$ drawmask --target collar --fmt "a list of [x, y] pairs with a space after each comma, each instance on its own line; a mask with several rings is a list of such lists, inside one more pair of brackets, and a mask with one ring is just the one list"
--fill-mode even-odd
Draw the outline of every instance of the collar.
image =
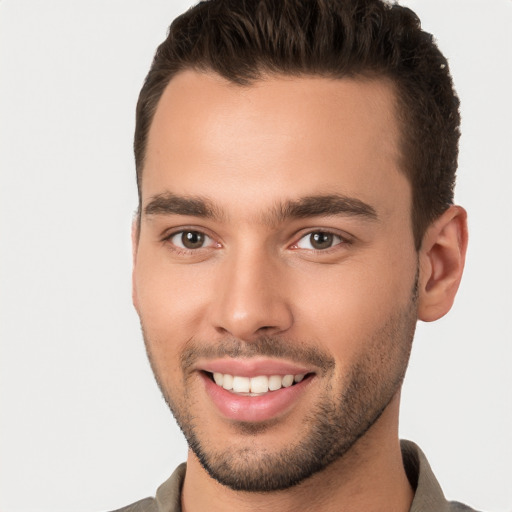
[[[403, 440], [400, 442], [404, 467], [410, 483], [415, 493], [410, 512], [469, 512], [473, 510], [457, 502], [448, 502], [445, 498], [442, 490], [434, 475], [425, 455], [416, 444], [410, 441]], [[182, 463], [174, 472], [169, 479], [158, 488], [156, 495], [157, 512], [181, 512], [180, 495], [186, 472], [186, 464]]]

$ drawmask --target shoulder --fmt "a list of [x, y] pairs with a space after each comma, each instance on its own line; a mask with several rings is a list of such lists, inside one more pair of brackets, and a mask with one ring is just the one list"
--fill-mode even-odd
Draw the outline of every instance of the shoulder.
[[463, 503], [459, 503], [458, 501], [451, 501], [449, 502], [448, 503], [448, 510], [451, 512], [479, 512], [473, 508], [469, 507]]
[[415, 493], [411, 507], [409, 512], [478, 512], [473, 509], [459, 502], [446, 500], [441, 487], [435, 477], [425, 455], [416, 444], [409, 441], [401, 440], [401, 446], [404, 468], [410, 483]]
[[181, 464], [176, 469], [168, 480], [161, 485], [157, 490], [155, 498], [149, 497], [136, 502], [122, 508], [117, 509], [111, 512], [181, 512], [181, 503], [180, 496], [186, 470], [186, 464]]
[[156, 501], [152, 498], [146, 498], [136, 502], [132, 504], [116, 510], [111, 512], [158, 512], [158, 507]]
[[454, 501], [450, 501], [449, 503], [448, 501], [448, 511], [451, 512], [479, 512], [474, 509], [462, 503]]

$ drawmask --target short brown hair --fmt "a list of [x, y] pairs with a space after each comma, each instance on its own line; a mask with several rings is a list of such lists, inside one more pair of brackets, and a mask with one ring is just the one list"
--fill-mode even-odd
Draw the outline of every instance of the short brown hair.
[[458, 98], [454, 90], [446, 59], [437, 48], [432, 36], [421, 29], [420, 20], [411, 9], [379, 0], [208, 0], [198, 4], [173, 21], [166, 39], [158, 48], [138, 99], [134, 144], [139, 200], [141, 196], [141, 179], [149, 129], [161, 95], [172, 77], [181, 70], [213, 71], [234, 83], [245, 86], [269, 74], [280, 74], [296, 76], [315, 75], [333, 78], [353, 77], [390, 78], [395, 86], [399, 119], [401, 124], [402, 170], [411, 182], [413, 202], [412, 222], [416, 248], [420, 247], [425, 228], [452, 204], [457, 162], [460, 119]]

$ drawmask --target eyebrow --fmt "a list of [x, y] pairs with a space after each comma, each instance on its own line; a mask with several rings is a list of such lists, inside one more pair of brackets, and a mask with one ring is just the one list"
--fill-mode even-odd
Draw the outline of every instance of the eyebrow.
[[[297, 200], [292, 200], [277, 204], [267, 213], [263, 217], [263, 221], [268, 224], [277, 224], [292, 218], [298, 219], [321, 216], [351, 216], [362, 217], [369, 220], [378, 220], [377, 211], [370, 205], [358, 199], [338, 194], [329, 194], [327, 195], [315, 195], [303, 197]], [[145, 215], [180, 215], [204, 218], [219, 219], [227, 217], [218, 209], [210, 199], [199, 196], [180, 196], [170, 192], [154, 195], [144, 209]]]
[[144, 209], [145, 215], [170, 215], [174, 214], [207, 218], [221, 218], [220, 212], [209, 199], [198, 196], [184, 197], [168, 192], [153, 196]]
[[370, 205], [356, 198], [346, 196], [338, 194], [331, 194], [329, 195], [321, 195], [307, 196], [294, 201], [290, 201], [276, 206], [270, 216], [270, 221], [280, 222], [288, 218], [295, 218], [299, 219], [303, 218], [319, 216], [351, 216], [362, 217], [371, 220], [378, 220], [377, 211]]

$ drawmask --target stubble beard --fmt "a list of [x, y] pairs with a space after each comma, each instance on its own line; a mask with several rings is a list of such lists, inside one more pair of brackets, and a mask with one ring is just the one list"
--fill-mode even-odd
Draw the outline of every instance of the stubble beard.
[[276, 338], [267, 337], [248, 343], [238, 340], [228, 340], [218, 348], [194, 343], [183, 353], [181, 358], [183, 375], [186, 375], [186, 368], [200, 355], [210, 354], [251, 357], [255, 355], [285, 357], [306, 363], [314, 357], [316, 366], [322, 368], [326, 385], [316, 404], [301, 422], [303, 435], [298, 439], [290, 439], [289, 445], [277, 451], [264, 450], [253, 441], [258, 435], [272, 428], [275, 422], [247, 423], [240, 422], [234, 425], [239, 434], [231, 446], [219, 451], [211, 434], [204, 433], [205, 427], [194, 415], [194, 399], [184, 378], [184, 391], [181, 396], [174, 395], [169, 387], [164, 385], [164, 377], [160, 375], [150, 350], [151, 344], [144, 334], [148, 355], [155, 377], [164, 397], [185, 437], [190, 448], [209, 475], [218, 482], [236, 491], [257, 492], [271, 492], [290, 488], [329, 466], [349, 452], [354, 445], [375, 423], [400, 389], [408, 363], [417, 319], [416, 284], [412, 299], [408, 306], [391, 317], [364, 344], [368, 349], [344, 377], [341, 384], [334, 378], [335, 362], [330, 354], [300, 350], [297, 343]]

